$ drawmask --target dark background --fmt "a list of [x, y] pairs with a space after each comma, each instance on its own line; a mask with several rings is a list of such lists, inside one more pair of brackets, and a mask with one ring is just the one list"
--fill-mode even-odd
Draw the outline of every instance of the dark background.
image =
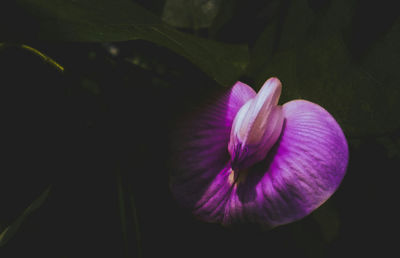
[[[170, 256], [175, 257], [336, 257], [370, 255], [388, 256], [398, 239], [395, 229], [396, 217], [393, 212], [398, 203], [395, 177], [400, 168], [400, 131], [395, 117], [393, 126], [373, 121], [352, 123], [338, 116], [339, 124], [343, 119], [350, 150], [350, 159], [346, 176], [338, 190], [324, 205], [302, 220], [267, 231], [243, 228], [235, 230], [198, 221], [187, 211], [179, 207], [170, 194], [168, 182], [171, 135], [179, 118], [224, 88], [188, 60], [166, 48], [141, 40], [106, 43], [44, 41], [28, 34], [37, 25], [16, 3], [1, 9], [2, 41], [16, 43], [0, 50], [1, 160], [0, 185], [0, 232], [11, 223], [51, 184], [51, 192], [43, 205], [25, 220], [16, 234], [0, 250], [0, 257], [138, 257], [138, 244], [143, 257]], [[293, 1], [219, 1], [224, 4], [216, 18], [224, 21], [204, 28], [194, 28], [190, 24], [178, 30], [226, 43], [243, 43], [254, 49], [265, 27], [272, 22], [283, 23]], [[353, 63], [360, 62], [396, 24], [399, 14], [392, 1], [368, 1], [354, 2], [349, 26], [342, 30], [346, 47]], [[41, 51], [62, 65], [66, 70], [62, 73], [32, 53], [19, 47], [17, 43], [25, 43]], [[308, 0], [309, 7], [316, 15], [323, 16], [334, 1]], [[149, 10], [161, 17], [165, 1], [136, 1]], [[398, 92], [399, 77], [390, 77], [391, 84], [378, 85], [385, 93]], [[386, 104], [386, 99], [379, 99], [380, 107], [371, 111], [383, 115], [397, 108]], [[397, 68], [383, 60], [379, 67], [383, 78]], [[251, 85], [258, 82], [251, 74], [242, 74], [239, 79]], [[334, 114], [341, 114], [341, 108], [348, 103], [337, 101], [337, 110], [326, 108]], [[362, 89], [364, 85], [355, 80], [352, 87]], [[120, 216], [121, 201], [125, 208], [125, 219]], [[110, 53], [111, 48], [119, 49], [117, 56]], [[320, 103], [318, 95], [311, 95], [314, 102]], [[368, 130], [370, 122], [378, 129]], [[285, 79], [274, 73], [282, 80], [285, 92]], [[136, 207], [132, 211], [132, 195]], [[353, 104], [349, 108], [363, 108]], [[307, 100], [308, 93], [301, 93]]]

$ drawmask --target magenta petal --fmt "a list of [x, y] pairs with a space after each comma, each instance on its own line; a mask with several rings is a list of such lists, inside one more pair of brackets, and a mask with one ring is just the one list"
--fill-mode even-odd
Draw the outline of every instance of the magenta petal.
[[256, 94], [252, 88], [238, 81], [228, 93], [224, 95], [215, 102], [208, 106], [197, 115], [193, 116], [191, 121], [187, 121], [182, 130], [177, 133], [175, 154], [176, 154], [174, 171], [171, 177], [171, 189], [176, 199], [183, 205], [193, 210], [200, 217], [209, 221], [216, 221], [220, 219], [221, 212], [216, 210], [225, 205], [218, 206], [227, 195], [226, 193], [227, 189], [221, 186], [222, 183], [226, 184], [226, 178], [229, 168], [226, 166], [229, 160], [228, 145], [232, 123], [236, 114], [245, 102], [253, 98]]
[[267, 156], [267, 160], [250, 170], [245, 181], [239, 184], [231, 191], [225, 212], [224, 224], [229, 224], [240, 221], [245, 221], [258, 223], [273, 227], [300, 219], [307, 215], [317, 208], [331, 196], [337, 188], [342, 180], [345, 173], [348, 161], [348, 146], [343, 132], [332, 116], [324, 109], [316, 104], [303, 100], [297, 100], [286, 103], [283, 107], [285, 122], [280, 138], [275, 146]]

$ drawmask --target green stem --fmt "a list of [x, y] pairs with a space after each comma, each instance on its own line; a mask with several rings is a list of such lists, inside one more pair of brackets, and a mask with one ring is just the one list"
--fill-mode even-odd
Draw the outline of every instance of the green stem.
[[[119, 170], [117, 170], [117, 183], [118, 199], [120, 215], [122, 230], [124, 245], [124, 249], [125, 257], [129, 257], [129, 250], [128, 246], [129, 242], [128, 238], [127, 225], [126, 211], [124, 195], [124, 191], [122, 182], [122, 178]], [[137, 247], [137, 253], [139, 258], [143, 258], [142, 251], [142, 242], [141, 235], [138, 218], [136, 206], [133, 194], [129, 186], [127, 188], [131, 209], [136, 237]]]
[[124, 196], [121, 176], [119, 171], [117, 171], [117, 184], [118, 200], [120, 216], [122, 230], [124, 245], [124, 251], [125, 257], [128, 257], [128, 241], [127, 234], [126, 215]]
[[138, 253], [138, 257], [140, 258], [144, 257], [142, 255], [142, 243], [141, 236], [138, 219], [137, 211], [133, 194], [131, 191], [129, 191], [130, 195], [130, 200], [132, 212], [133, 217], [134, 221], [135, 230], [137, 243]]
[[51, 65], [61, 72], [64, 72], [64, 67], [62, 66], [54, 60], [45, 54], [34, 48], [28, 45], [24, 44], [3, 43], [2, 43], [0, 43], [0, 50], [1, 48], [12, 47], [17, 47], [28, 51], [39, 57], [45, 62]]

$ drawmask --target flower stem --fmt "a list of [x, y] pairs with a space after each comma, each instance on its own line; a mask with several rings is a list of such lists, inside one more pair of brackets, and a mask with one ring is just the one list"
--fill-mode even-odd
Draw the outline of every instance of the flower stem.
[[137, 245], [138, 253], [138, 257], [140, 258], [144, 257], [142, 255], [142, 251], [141, 247], [142, 245], [141, 236], [138, 219], [137, 211], [136, 207], [133, 193], [130, 191], [129, 191], [131, 207], [133, 216], [135, 229]]
[[126, 215], [125, 205], [122, 182], [120, 173], [121, 172], [117, 171], [117, 184], [118, 200], [120, 216], [124, 245], [124, 253], [125, 257], [128, 257], [128, 244], [126, 220]]
[[1, 43], [0, 41], [0, 51], [2, 48], [11, 47], [15, 47], [23, 49], [28, 51], [39, 57], [45, 62], [51, 65], [61, 72], [64, 72], [64, 67], [62, 66], [54, 60], [45, 54], [34, 48], [28, 45], [24, 44], [6, 43]]
[[124, 194], [124, 190], [121, 173], [118, 169], [117, 172], [117, 184], [118, 200], [122, 230], [123, 239], [124, 243], [124, 257], [130, 257], [129, 239], [132, 237], [128, 237], [128, 229], [127, 225], [129, 224], [126, 216], [127, 212], [126, 208], [125, 201], [124, 195], [129, 197], [129, 200], [131, 215], [133, 219], [133, 225], [135, 233], [136, 242], [137, 248], [137, 257], [141, 258], [143, 257], [142, 252], [142, 242], [137, 210], [133, 193], [129, 186], [125, 187], [126, 192]]

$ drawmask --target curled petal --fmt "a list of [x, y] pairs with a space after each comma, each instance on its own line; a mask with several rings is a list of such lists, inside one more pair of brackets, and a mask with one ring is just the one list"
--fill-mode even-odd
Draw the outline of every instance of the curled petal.
[[[213, 103], [202, 110], [201, 113], [192, 116], [192, 120], [187, 122], [183, 128], [178, 132], [175, 138], [178, 142], [176, 142], [175, 147], [174, 172], [171, 176], [171, 189], [175, 197], [182, 205], [198, 212], [199, 216], [204, 217], [208, 216], [211, 222], [213, 216], [218, 214], [214, 212], [216, 204], [220, 201], [218, 195], [214, 196], [216, 193], [226, 191], [220, 187], [221, 179], [228, 171], [227, 164], [229, 160], [229, 154], [227, 148], [230, 136], [230, 132], [234, 118], [239, 110], [249, 99], [253, 98], [256, 94], [252, 88], [238, 81], [228, 92]], [[220, 196], [227, 197], [226, 193]]]
[[282, 87], [279, 79], [275, 78], [269, 78], [265, 83], [260, 90], [257, 95], [252, 101], [252, 105], [246, 118], [243, 124], [249, 125], [241, 128], [239, 136], [243, 139], [245, 139], [246, 143], [253, 145], [258, 144], [267, 130], [268, 127], [270, 127], [269, 122], [269, 118], [271, 113], [273, 109], [277, 104], [280, 96]]
[[283, 117], [282, 108], [277, 105], [281, 91], [281, 82], [276, 78], [269, 78], [255, 97], [247, 102], [239, 111], [235, 118], [232, 128], [228, 148], [232, 161], [232, 165], [235, 170], [245, 169], [264, 159], [270, 149], [280, 135], [283, 123]]
[[223, 223], [228, 224], [240, 221], [245, 221], [259, 223], [272, 227], [291, 222], [302, 218], [317, 208], [331, 196], [340, 184], [345, 173], [348, 161], [348, 146], [343, 132], [332, 116], [324, 109], [316, 104], [303, 100], [295, 100], [284, 104], [283, 109], [285, 121], [280, 138], [277, 143], [267, 156], [267, 158], [249, 171], [246, 180], [234, 187], [230, 194], [225, 211]]

